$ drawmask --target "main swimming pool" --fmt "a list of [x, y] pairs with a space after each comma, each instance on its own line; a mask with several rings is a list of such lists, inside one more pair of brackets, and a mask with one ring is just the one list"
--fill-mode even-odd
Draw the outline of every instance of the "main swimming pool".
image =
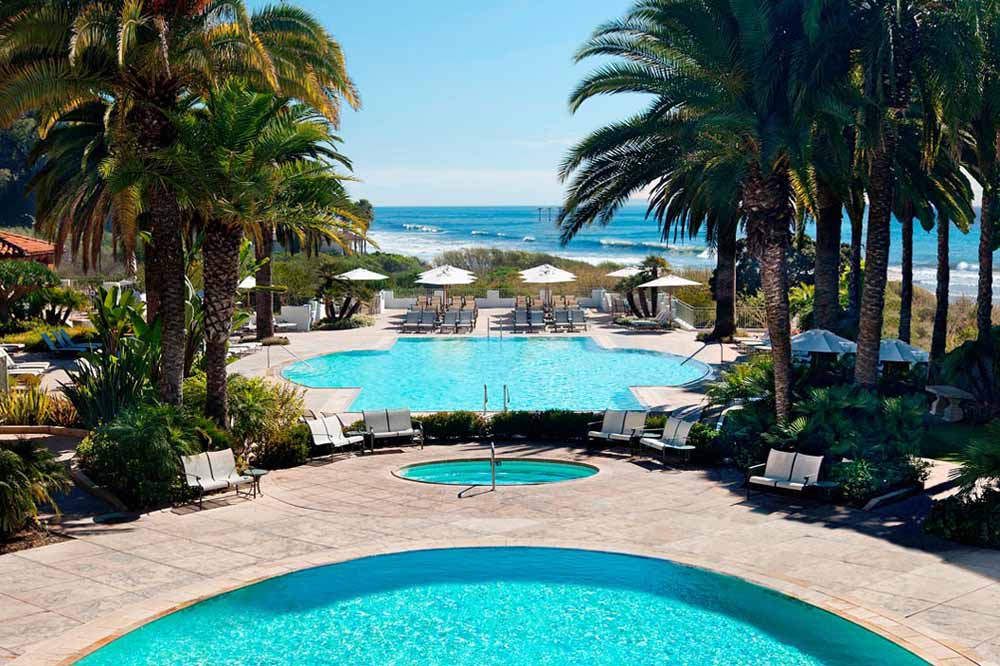
[[924, 661], [883, 638], [827, 612], [739, 580], [654, 559], [590, 551], [540, 548], [476, 548], [421, 551], [366, 558], [286, 575], [215, 597], [154, 621], [110, 643], [78, 662], [82, 666], [186, 666], [194, 663], [220, 666], [421, 665], [525, 665], [632, 666], [649, 664], [767, 666], [927, 666]]
[[416, 411], [482, 410], [485, 384], [489, 397], [489, 410], [500, 410], [503, 406], [503, 386], [509, 387], [509, 409], [531, 410], [554, 409], [584, 410], [633, 409], [641, 407], [629, 386], [679, 386], [702, 379], [712, 371], [706, 364], [671, 354], [632, 349], [605, 349], [589, 337], [505, 338], [402, 338], [386, 351], [355, 351], [330, 354], [291, 365], [282, 372], [286, 379], [313, 388], [361, 388], [350, 409], [354, 411], [404, 406]]

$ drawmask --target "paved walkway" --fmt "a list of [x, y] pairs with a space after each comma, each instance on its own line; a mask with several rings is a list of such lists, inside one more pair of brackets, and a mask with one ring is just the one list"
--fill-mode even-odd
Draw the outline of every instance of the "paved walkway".
[[482, 456], [482, 445], [454, 445], [342, 460], [272, 473], [264, 479], [265, 498], [219, 502], [216, 508], [158, 511], [128, 525], [100, 526], [84, 521], [67, 528], [77, 539], [0, 558], [0, 656], [23, 655], [14, 665], [66, 663], [85, 649], [188, 602], [286, 571], [377, 553], [431, 547], [477, 545], [538, 545], [580, 547], [659, 556], [748, 578], [821, 606], [889, 636], [936, 664], [1000, 664], [1000, 552], [949, 544], [923, 535], [911, 523], [890, 514], [863, 513], [791, 498], [757, 495], [746, 502], [733, 471], [661, 470], [658, 465], [609, 455], [588, 456], [576, 450], [525, 445], [502, 447], [501, 455], [584, 459], [600, 467], [600, 473], [588, 479], [547, 486], [511, 487], [458, 499], [458, 488], [420, 484], [395, 478], [390, 472], [407, 463], [457, 456]]
[[[289, 346], [261, 350], [230, 365], [230, 372], [248, 375], [267, 375], [279, 377], [282, 368], [299, 360], [342, 351], [390, 349], [401, 334], [399, 330], [405, 311], [391, 310], [378, 316], [373, 327], [343, 331], [319, 331], [287, 334]], [[717, 369], [738, 357], [733, 345], [706, 345], [697, 341], [695, 332], [676, 329], [671, 331], [638, 331], [616, 326], [609, 315], [590, 313], [588, 330], [571, 333], [548, 333], [518, 334], [532, 337], [564, 335], [589, 335], [599, 344], [608, 348], [630, 348], [672, 353], [686, 357], [690, 356]], [[701, 401], [703, 397], [697, 386], [687, 387], [638, 387], [633, 390], [640, 402], [652, 409], [669, 410]], [[318, 412], [347, 414], [358, 393], [358, 389], [306, 389], [306, 406]], [[480, 312], [474, 336], [499, 335], [502, 323], [510, 314], [509, 310], [485, 309]], [[404, 335], [412, 337], [449, 337], [456, 334], [427, 333]], [[516, 335], [508, 331], [509, 323], [504, 330], [503, 336]]]

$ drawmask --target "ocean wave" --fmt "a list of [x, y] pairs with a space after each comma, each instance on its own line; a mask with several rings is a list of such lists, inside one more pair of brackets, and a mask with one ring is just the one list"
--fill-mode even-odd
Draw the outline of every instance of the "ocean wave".
[[533, 236], [527, 235], [529, 236], [524, 236], [522, 239], [523, 242], [535, 242], [536, 238]]
[[470, 235], [477, 236], [488, 236], [493, 235], [492, 232], [480, 230], [472, 230]]
[[600, 239], [599, 243], [604, 246], [625, 247], [634, 247], [640, 244], [633, 241], [622, 240], [616, 239]]
[[412, 224], [403, 224], [402, 227], [409, 231], [415, 231], [423, 233], [441, 233], [444, 231], [438, 227], [430, 225]]

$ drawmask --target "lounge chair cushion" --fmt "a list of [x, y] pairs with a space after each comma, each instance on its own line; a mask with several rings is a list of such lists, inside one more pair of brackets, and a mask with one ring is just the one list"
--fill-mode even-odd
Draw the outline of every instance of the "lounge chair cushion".
[[204, 487], [204, 483], [212, 484], [213, 479], [210, 464], [206, 454], [202, 453], [188, 456], [182, 456], [181, 460], [184, 470], [186, 483], [191, 487]]
[[761, 485], [771, 487], [776, 487], [778, 480], [764, 476], [751, 476], [749, 480], [750, 483], [756, 485]]
[[807, 484], [793, 481], [777, 481], [774, 485], [774, 487], [782, 489], [800, 491], [804, 490]]
[[625, 411], [607, 410], [604, 414], [601, 429], [601, 433], [621, 433], [623, 430], [626, 413]]
[[786, 452], [772, 449], [769, 453], [765, 468], [764, 476], [775, 481], [785, 481], [790, 480], [793, 464], [797, 455], [793, 452]]
[[329, 444], [334, 440], [328, 431], [324, 420], [318, 419], [310, 419], [305, 421], [310, 429], [314, 446], [321, 446]]
[[376, 439], [384, 439], [397, 438], [412, 437], [416, 432], [412, 429], [405, 429], [407, 430], [393, 431], [389, 431], [373, 433], [373, 437]]
[[823, 456], [816, 456], [801, 454], [797, 454], [790, 474], [789, 481], [795, 483], [805, 485], [815, 483], [819, 477], [823, 461]]
[[632, 410], [626, 412], [623, 424], [622, 432], [626, 434], [640, 433], [644, 430], [648, 412]]
[[412, 433], [412, 420], [410, 411], [408, 409], [387, 410], [387, 430], [396, 432], [409, 431]]
[[375, 434], [389, 432], [388, 418], [385, 410], [378, 410], [374, 411], [363, 411], [363, 419], [367, 430]]

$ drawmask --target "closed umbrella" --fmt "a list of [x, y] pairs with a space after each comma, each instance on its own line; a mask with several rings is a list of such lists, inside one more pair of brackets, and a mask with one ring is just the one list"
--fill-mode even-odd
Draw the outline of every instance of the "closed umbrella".
[[638, 285], [638, 288], [663, 288], [667, 290], [668, 298], [668, 315], [672, 326], [673, 320], [672, 301], [673, 295], [672, 290], [679, 287], [692, 286], [699, 286], [700, 283], [676, 275], [668, 274]]
[[520, 270], [521, 280], [528, 284], [540, 284], [545, 285], [545, 299], [546, 303], [551, 303], [551, 288], [547, 285], [571, 282], [576, 281], [576, 276], [572, 273], [548, 264], [545, 264], [521, 271]]

